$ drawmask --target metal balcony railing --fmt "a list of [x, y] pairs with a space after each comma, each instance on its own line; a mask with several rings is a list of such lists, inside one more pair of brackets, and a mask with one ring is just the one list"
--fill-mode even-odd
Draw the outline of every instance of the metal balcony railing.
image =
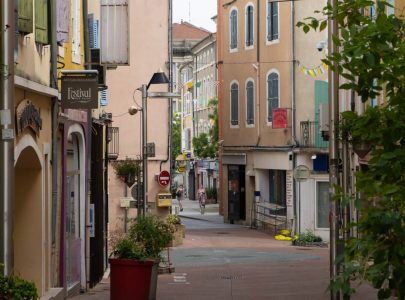
[[111, 160], [115, 160], [118, 158], [119, 152], [119, 127], [107, 127], [107, 131], [108, 149], [108, 159]]
[[322, 137], [318, 122], [314, 121], [301, 121], [300, 126], [301, 130], [300, 145], [301, 147], [310, 148], [328, 148], [328, 141], [325, 141]]

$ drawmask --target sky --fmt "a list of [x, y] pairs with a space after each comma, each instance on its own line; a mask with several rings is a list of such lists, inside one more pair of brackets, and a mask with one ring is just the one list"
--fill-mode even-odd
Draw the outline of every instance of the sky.
[[217, 0], [173, 0], [173, 23], [180, 23], [181, 20], [189, 22], [194, 25], [204, 28], [212, 32], [216, 32], [216, 24], [210, 19], [217, 14]]

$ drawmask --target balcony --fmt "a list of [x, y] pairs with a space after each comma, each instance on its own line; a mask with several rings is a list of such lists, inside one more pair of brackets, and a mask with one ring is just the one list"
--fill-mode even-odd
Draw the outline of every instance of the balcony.
[[323, 139], [319, 126], [319, 123], [315, 121], [302, 121], [300, 124], [300, 134], [301, 132], [300, 139], [300, 146], [304, 148], [314, 148], [325, 149], [329, 147], [329, 143]]
[[108, 159], [111, 160], [115, 160], [118, 158], [119, 152], [119, 127], [107, 127], [107, 131], [108, 149]]

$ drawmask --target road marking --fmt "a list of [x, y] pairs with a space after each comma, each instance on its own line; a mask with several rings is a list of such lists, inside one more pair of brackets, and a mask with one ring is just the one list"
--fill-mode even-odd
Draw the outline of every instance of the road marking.
[[173, 282], [168, 283], [170, 284], [190, 284], [187, 280], [187, 273], [174, 273], [173, 276]]

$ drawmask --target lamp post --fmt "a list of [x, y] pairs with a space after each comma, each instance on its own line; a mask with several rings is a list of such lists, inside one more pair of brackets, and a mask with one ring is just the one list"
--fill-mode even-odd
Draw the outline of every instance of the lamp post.
[[148, 164], [147, 141], [147, 98], [165, 98], [170, 100], [171, 102], [173, 98], [180, 98], [180, 94], [171, 92], [149, 92], [148, 89], [151, 84], [168, 84], [169, 81], [166, 75], [161, 71], [154, 73], [148, 85], [144, 84], [138, 89], [142, 94], [142, 108], [135, 108], [131, 107], [128, 112], [132, 115], [138, 111], [142, 111], [142, 166], [143, 196], [143, 200], [142, 211], [139, 210], [139, 203], [138, 206], [138, 213], [142, 213], [144, 217], [146, 214], [148, 202]]

